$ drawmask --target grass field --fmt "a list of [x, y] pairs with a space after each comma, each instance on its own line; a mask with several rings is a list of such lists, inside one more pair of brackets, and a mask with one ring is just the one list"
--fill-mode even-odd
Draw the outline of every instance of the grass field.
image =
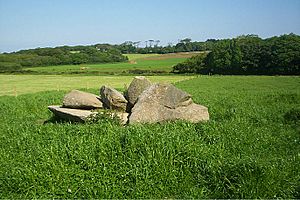
[[144, 58], [156, 56], [159, 56], [159, 54], [124, 54], [124, 56], [127, 56], [129, 60], [130, 61]]
[[[89, 88], [99, 89], [103, 85], [107, 85], [116, 88], [124, 88], [125, 84], [128, 86], [132, 79], [132, 76], [84, 76], [74, 75], [70, 76], [62, 75], [0, 75], [0, 96], [5, 95], [14, 95], [14, 96], [22, 94], [38, 92], [43, 91], [49, 91], [54, 90], [58, 91], [62, 90], [83, 89], [91, 89]], [[193, 78], [195, 76], [177, 76], [149, 76], [148, 78], [153, 82], [162, 82], [173, 83], [187, 79]]]
[[[165, 198], [169, 199], [180, 198], [233, 198], [237, 199], [256, 198], [270, 199], [285, 198], [300, 198], [300, 81], [300, 77], [230, 76], [202, 76], [197, 78], [176, 83], [176, 86], [192, 94], [194, 101], [208, 107], [211, 118], [210, 122], [194, 124], [182, 122], [147, 125], [132, 125], [123, 127], [110, 120], [104, 120], [94, 124], [80, 124], [56, 121], [51, 119], [52, 114], [46, 109], [49, 104], [60, 104], [65, 91], [42, 92], [15, 96], [0, 96], [0, 199], [67, 198]], [[98, 88], [87, 90], [98, 94]]]
[[118, 63], [98, 64], [93, 64], [71, 65], [48, 66], [42, 67], [37, 67], [27, 68], [24, 70], [31, 71], [41, 73], [51, 73], [55, 74], [60, 73], [82, 73], [115, 74], [126, 74], [130, 73], [132, 74], [134, 70], [145, 70], [149, 73], [153, 72], [156, 73], [168, 73], [172, 71], [172, 67], [178, 63], [183, 61], [189, 57], [200, 53], [198, 52], [193, 52], [189, 53], [180, 53], [157, 55], [159, 54], [124, 54], [129, 57], [129, 62]]

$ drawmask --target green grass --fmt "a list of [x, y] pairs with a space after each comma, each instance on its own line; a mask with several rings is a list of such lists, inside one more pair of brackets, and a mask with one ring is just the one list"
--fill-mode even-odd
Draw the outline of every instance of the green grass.
[[[82, 89], [91, 89], [89, 88], [99, 89], [103, 85], [107, 85], [116, 88], [124, 88], [125, 85], [129, 85], [133, 77], [134, 76], [90, 76], [68, 75], [70, 76], [62, 75], [0, 75], [0, 96], [5, 95], [14, 95], [14, 96], [22, 94], [38, 92], [43, 91], [49, 91], [54, 90], [58, 91], [63, 90]], [[160, 82], [173, 83], [187, 79], [193, 78], [193, 76], [177, 76], [149, 76], [148, 78], [153, 82]]]
[[138, 63], [130, 63], [126, 62], [122, 63], [95, 64], [70, 65], [51, 66], [41, 67], [26, 68], [25, 70], [29, 70], [35, 72], [46, 73], [44, 72], [51, 73], [89, 73], [87, 72], [94, 73], [96, 72], [104, 74], [117, 74], [119, 73], [128, 74], [130, 70], [139, 70], [162, 71], [167, 73], [171, 71], [173, 66], [180, 62], [184, 61], [186, 58], [169, 58], [171, 59], [156, 61], [158, 60], [145, 60], [135, 61]]
[[[178, 87], [192, 94], [194, 101], [208, 107], [212, 119], [207, 123], [194, 124], [182, 122], [147, 125], [134, 125], [123, 127], [110, 120], [106, 120], [93, 124], [80, 124], [56, 121], [51, 118], [52, 114], [46, 109], [49, 104], [60, 104], [65, 92], [56, 91], [16, 96], [0, 96], [0, 198], [16, 199], [21, 198], [160, 198], [269, 198], [300, 198], [300, 121], [300, 77], [215, 76], [211, 77], [203, 76], [197, 78], [177, 83]], [[88, 90], [97, 94], [97, 89]]]
[[151, 57], [155, 56], [159, 56], [159, 54], [125, 54], [123, 55], [128, 57], [129, 61], [133, 60], [137, 60], [138, 59]]
[[[136, 70], [143, 70], [149, 73], [168, 73], [172, 71], [172, 67], [177, 64], [186, 60], [186, 58], [196, 54], [195, 52], [188, 53], [168, 54], [158, 55], [160, 54], [124, 54], [129, 57], [129, 62], [116, 63], [98, 64], [67, 65], [51, 66], [37, 67], [33, 67], [24, 69], [25, 71], [29, 71], [39, 73], [49, 73], [56, 74], [63, 73], [72, 74], [76, 73], [105, 74], [134, 74]], [[168, 55], [172, 55], [169, 58]], [[150, 57], [152, 59], [146, 59]]]

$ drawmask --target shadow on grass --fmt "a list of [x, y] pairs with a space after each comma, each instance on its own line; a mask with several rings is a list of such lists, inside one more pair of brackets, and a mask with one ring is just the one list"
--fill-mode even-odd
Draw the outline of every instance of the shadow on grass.
[[288, 123], [299, 123], [300, 119], [300, 108], [294, 108], [285, 113], [284, 118], [285, 122]]
[[74, 124], [78, 124], [81, 122], [75, 122], [65, 119], [60, 118], [56, 116], [53, 116], [49, 119], [44, 121], [43, 123], [44, 125], [47, 124], [63, 124], [67, 123], [71, 124], [70, 123]]
[[91, 118], [89, 118], [85, 121], [76, 121], [68, 119], [61, 118], [57, 116], [53, 115], [51, 118], [40, 122], [40, 123], [44, 125], [49, 124], [75, 124], [73, 125], [80, 124], [95, 124], [106, 123], [118, 125], [124, 125], [118, 117], [111, 117], [109, 113], [98, 113], [98, 114], [94, 116]]

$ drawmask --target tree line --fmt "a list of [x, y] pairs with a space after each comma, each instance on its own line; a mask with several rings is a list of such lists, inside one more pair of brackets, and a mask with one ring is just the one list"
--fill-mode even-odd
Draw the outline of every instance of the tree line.
[[98, 44], [86, 46], [64, 46], [52, 48], [40, 48], [25, 50], [9, 53], [4, 53], [0, 54], [0, 71], [19, 71], [26, 67], [48, 66], [61, 65], [70, 65], [84, 64], [122, 62], [129, 59], [121, 54], [140, 53], [140, 54], [155, 53], [162, 54], [180, 52], [199, 51], [210, 50], [216, 40], [208, 40], [205, 42], [193, 42], [188, 38], [177, 41], [179, 42], [175, 45], [169, 44], [166, 46], [159, 46], [160, 40], [146, 40], [146, 47], [140, 47], [140, 42], [127, 41], [121, 44]]
[[66, 46], [51, 48], [39, 48], [26, 50], [22, 50], [17, 52], [0, 54], [0, 71], [16, 71], [20, 70], [24, 67], [48, 66], [59, 65], [67, 65], [74, 64], [72, 65], [83, 64], [101, 63], [116, 62], [120, 62], [128, 60], [128, 58], [122, 55], [122, 54], [118, 49], [114, 48], [110, 48], [109, 49], [110, 45], [108, 45], [104, 48], [100, 49], [93, 45], [94, 46], [76, 46], [72, 47]]
[[144, 41], [145, 45], [144, 47], [140, 47], [141, 43], [144, 43], [140, 41], [135, 42], [129, 41], [127, 41], [119, 45], [115, 45], [115, 47], [123, 53], [127, 54], [134, 53], [144, 54], [153, 53], [161, 54], [172, 53], [183, 52], [200, 51], [204, 51], [209, 50], [213, 47], [214, 43], [218, 40], [213, 39], [209, 39], [204, 42], [193, 41], [189, 38], [185, 38], [180, 40], [175, 44], [169, 43], [169, 44], [165, 46], [159, 46], [160, 40], [148, 40]]
[[0, 54], [0, 71], [18, 71], [25, 67], [45, 66], [79, 64], [86, 64], [116, 62], [123, 62], [129, 59], [121, 54], [139, 53], [143, 54], [150, 53], [156, 53], [160, 54], [181, 52], [202, 51], [199, 55], [191, 58], [182, 63], [180, 63], [173, 67], [173, 72], [178, 73], [222, 74], [299, 74], [300, 52], [300, 36], [293, 34], [278, 36], [265, 39], [260, 38], [256, 35], [245, 35], [230, 39], [209, 39], [204, 42], [193, 41], [189, 38], [179, 40], [177, 44], [169, 44], [165, 46], [159, 46], [160, 40], [149, 40], [145, 41], [146, 45], [140, 48], [141, 41], [134, 42], [128, 41], [121, 44], [98, 44], [86, 46], [64, 46], [52, 48], [38, 48], [9, 53], [4, 53]]
[[293, 34], [285, 34], [287, 35], [277, 36], [265, 39], [260, 38], [256, 35], [245, 35], [234, 38], [215, 41], [214, 44], [208, 53], [203, 53], [186, 60], [185, 62], [180, 63], [173, 67], [173, 72], [178, 73], [188, 73], [211, 74], [237, 74], [277, 75], [300, 75], [300, 36]]

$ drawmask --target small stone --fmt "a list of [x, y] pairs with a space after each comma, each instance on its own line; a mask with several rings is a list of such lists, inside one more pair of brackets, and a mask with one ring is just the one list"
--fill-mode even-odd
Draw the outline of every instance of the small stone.
[[63, 103], [63, 107], [68, 108], [88, 109], [95, 109], [102, 108], [102, 102], [100, 101], [100, 97], [94, 94], [89, 93], [80, 91], [78, 90], [72, 90], [72, 91], [64, 96]]
[[150, 81], [143, 76], [136, 76], [130, 84], [127, 91], [126, 90], [125, 96], [128, 101], [128, 102], [130, 109], [131, 109], [137, 100], [140, 94], [146, 89], [152, 85]]
[[113, 88], [111, 88], [107, 86], [102, 86], [100, 89], [100, 93], [101, 99], [103, 103], [104, 108], [112, 109], [120, 111], [125, 111], [127, 106], [127, 101], [122, 94]]

